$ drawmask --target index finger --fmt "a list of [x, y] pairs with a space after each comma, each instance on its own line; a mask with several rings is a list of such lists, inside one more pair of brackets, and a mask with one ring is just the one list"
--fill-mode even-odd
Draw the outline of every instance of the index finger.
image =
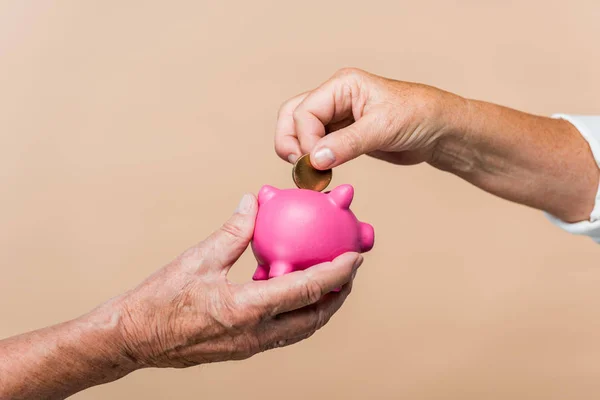
[[293, 113], [293, 119], [295, 126], [295, 132], [303, 153], [309, 153], [320, 138], [326, 135], [326, 127], [334, 118], [336, 114], [341, 112], [346, 113], [347, 109], [336, 103], [339, 96], [336, 92], [337, 90], [337, 83], [334, 78], [327, 81], [319, 87], [307, 95], [298, 105]]
[[305, 92], [290, 99], [282, 105], [278, 113], [275, 135], [275, 150], [279, 157], [291, 163], [294, 163], [298, 157], [302, 154], [296, 132], [294, 123], [293, 114], [297, 106], [305, 99], [309, 92]]
[[330, 262], [319, 264], [302, 271], [297, 271], [265, 281], [258, 281], [247, 284], [247, 290], [244, 297], [248, 301], [260, 307], [265, 312], [273, 316], [281, 313], [295, 310], [315, 303], [328, 293], [343, 286], [351, 280], [353, 274], [363, 261], [363, 257], [357, 253], [345, 253]]
[[326, 135], [326, 127], [330, 124], [341, 121], [350, 117], [358, 120], [366, 100], [361, 92], [362, 71], [350, 68], [339, 71], [315, 90], [311, 91], [297, 107], [294, 112], [294, 118], [296, 134], [303, 152], [310, 153], [318, 141]]

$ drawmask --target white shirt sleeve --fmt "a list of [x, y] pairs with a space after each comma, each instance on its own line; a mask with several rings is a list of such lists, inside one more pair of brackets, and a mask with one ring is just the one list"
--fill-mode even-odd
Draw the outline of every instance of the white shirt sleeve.
[[[556, 114], [551, 117], [563, 119], [569, 122], [577, 128], [589, 145], [597, 164], [600, 169], [600, 116], [580, 116], [560, 114]], [[595, 242], [600, 243], [600, 187], [595, 200], [595, 206], [590, 216], [589, 220], [575, 223], [567, 223], [545, 212], [546, 217], [555, 225], [570, 233], [580, 235], [585, 235], [591, 237]]]

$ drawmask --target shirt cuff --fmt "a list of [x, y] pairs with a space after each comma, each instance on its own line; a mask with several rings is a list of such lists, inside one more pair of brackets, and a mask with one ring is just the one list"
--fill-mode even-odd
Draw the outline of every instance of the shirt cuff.
[[[566, 120], [576, 127], [583, 137], [588, 143], [597, 165], [600, 169], [600, 116], [580, 116], [561, 114], [555, 114], [551, 116], [553, 118]], [[573, 223], [567, 223], [545, 212], [546, 217], [555, 225], [571, 234], [590, 236], [595, 242], [600, 243], [600, 186], [596, 195], [594, 208], [591, 213], [589, 220]]]

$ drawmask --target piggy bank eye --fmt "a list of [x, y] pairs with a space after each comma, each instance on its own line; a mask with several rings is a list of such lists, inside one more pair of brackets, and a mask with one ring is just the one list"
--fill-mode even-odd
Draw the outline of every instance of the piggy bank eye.
[[337, 187], [327, 194], [338, 207], [345, 209], [349, 209], [350, 206], [353, 199], [354, 194], [354, 190], [351, 185], [345, 184], [346, 185], [341, 185]]

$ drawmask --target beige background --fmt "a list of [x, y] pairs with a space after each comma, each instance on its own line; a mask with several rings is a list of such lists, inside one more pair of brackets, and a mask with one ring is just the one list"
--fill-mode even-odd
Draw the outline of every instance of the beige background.
[[[262, 183], [291, 188], [290, 167], [276, 157], [271, 147], [276, 111], [282, 101], [323, 81], [342, 66], [357, 66], [381, 75], [435, 85], [461, 94], [547, 115], [553, 112], [600, 113], [599, 1], [309, 1], [162, 1], [3, 1], [0, 9], [0, 338], [72, 318], [130, 287], [219, 226], [230, 215], [244, 191], [257, 192]], [[363, 158], [335, 170], [334, 184], [351, 183], [356, 187], [355, 214], [376, 226], [377, 246], [367, 257], [348, 303], [325, 329], [305, 343], [263, 354], [243, 362], [217, 364], [183, 370], [145, 370], [74, 396], [78, 399], [326, 399], [330, 398], [485, 399], [591, 399], [600, 396], [600, 248], [585, 238], [572, 237], [550, 226], [541, 213], [496, 199], [428, 166], [402, 168]], [[249, 279], [255, 264], [249, 251], [232, 273], [234, 281]]]

